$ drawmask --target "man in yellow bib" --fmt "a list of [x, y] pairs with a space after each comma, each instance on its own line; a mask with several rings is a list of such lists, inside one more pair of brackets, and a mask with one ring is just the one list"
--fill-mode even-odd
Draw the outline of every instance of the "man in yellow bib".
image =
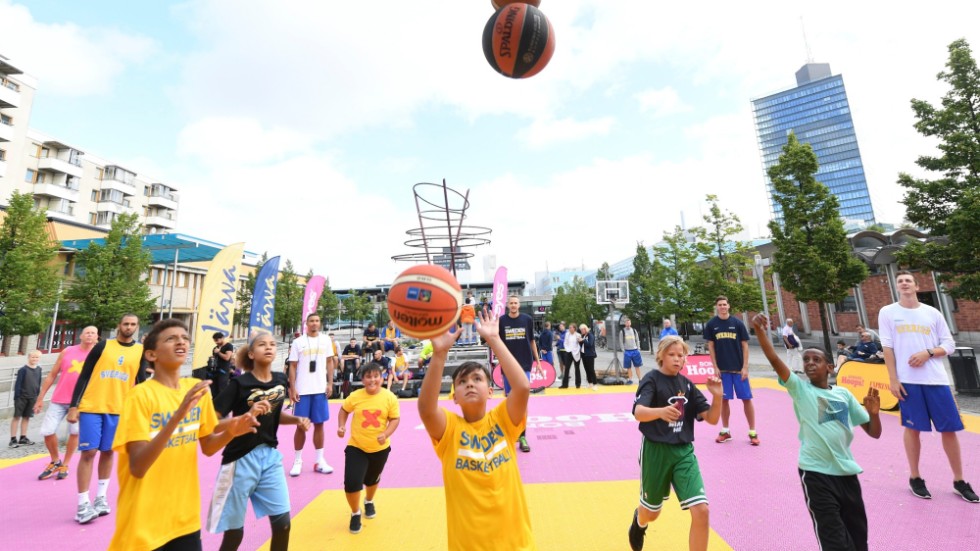
[[[139, 318], [134, 314], [125, 314], [118, 323], [116, 339], [98, 342], [87, 356], [73, 394], [67, 417], [69, 423], [79, 422], [79, 449], [81, 456], [77, 469], [78, 503], [76, 521], [84, 525], [98, 517], [107, 515], [111, 512], [106, 497], [113, 464], [112, 444], [127, 391], [145, 378], [140, 368], [143, 346], [134, 340], [139, 327]], [[95, 456], [100, 451], [98, 470], [98, 492], [93, 506], [88, 495]]]

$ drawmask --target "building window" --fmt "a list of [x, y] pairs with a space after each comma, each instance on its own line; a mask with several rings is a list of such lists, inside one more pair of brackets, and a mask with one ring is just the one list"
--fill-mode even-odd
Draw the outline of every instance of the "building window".
[[25, 182], [30, 183], [35, 183], [37, 175], [36, 171], [32, 169], [27, 169], [26, 171], [25, 178]]
[[187, 285], [187, 274], [184, 272], [178, 272], [177, 282], [177, 286], [182, 287], [186, 287]]
[[11, 126], [13, 125], [12, 118], [9, 116], [5, 114], [0, 113], [0, 124]]
[[2, 149], [0, 149], [0, 161], [5, 161], [6, 159], [6, 151]]
[[854, 296], [852, 295], [847, 297], [843, 300], [835, 304], [835, 310], [840, 313], [849, 312], [857, 312], [857, 304]]

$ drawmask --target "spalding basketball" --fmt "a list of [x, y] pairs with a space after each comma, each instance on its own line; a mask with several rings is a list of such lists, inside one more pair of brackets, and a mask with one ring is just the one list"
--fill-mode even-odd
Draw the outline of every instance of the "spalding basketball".
[[456, 324], [463, 304], [461, 289], [455, 277], [447, 270], [439, 266], [426, 264], [414, 266], [401, 273], [392, 284], [388, 294], [388, 310], [390, 318], [404, 334], [421, 339], [431, 338], [445, 333]]
[[513, 78], [527, 78], [540, 72], [549, 62], [553, 54], [555, 46], [554, 32], [550, 22], [540, 9], [524, 3], [512, 3], [503, 6], [489, 19], [485, 27], [483, 37], [483, 49], [488, 62], [495, 70], [506, 76]]
[[535, 7], [540, 7], [540, 0], [491, 0], [491, 4], [495, 10], [499, 9], [503, 6], [516, 3], [522, 3], [531, 5]]

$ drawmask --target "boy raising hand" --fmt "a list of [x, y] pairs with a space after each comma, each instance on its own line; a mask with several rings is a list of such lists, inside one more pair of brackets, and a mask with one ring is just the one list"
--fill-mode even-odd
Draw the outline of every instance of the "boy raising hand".
[[525, 496], [516, 458], [515, 443], [525, 427], [530, 384], [521, 367], [500, 338], [498, 321], [495, 316], [481, 313], [477, 332], [492, 349], [511, 385], [511, 392], [488, 412], [487, 404], [493, 393], [487, 366], [474, 362], [463, 363], [453, 375], [454, 391], [453, 399], [460, 409], [462, 416], [442, 408], [438, 404], [441, 382], [448, 352], [460, 334], [458, 330], [432, 339], [433, 355], [421, 387], [418, 405], [420, 416], [441, 461], [446, 498], [448, 550], [494, 551], [500, 549], [528, 551], [537, 549], [532, 534]]

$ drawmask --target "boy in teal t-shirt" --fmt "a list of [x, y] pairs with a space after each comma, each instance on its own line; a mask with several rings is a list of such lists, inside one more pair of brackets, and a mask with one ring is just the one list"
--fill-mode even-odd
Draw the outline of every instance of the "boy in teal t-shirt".
[[[760, 346], [777, 374], [781, 385], [785, 387], [793, 400], [795, 414], [800, 424], [799, 437], [801, 444], [798, 462], [799, 475], [815, 530], [822, 549], [854, 549], [860, 551], [869, 549], [867, 521], [858, 475], [862, 470], [851, 453], [850, 444], [853, 439], [853, 426], [860, 425], [869, 436], [878, 439], [881, 434], [878, 391], [872, 387], [861, 405], [847, 389], [830, 386], [828, 379], [834, 368], [834, 364], [824, 350], [813, 348], [805, 350], [803, 356], [804, 371], [810, 383], [794, 375], [779, 357], [768, 338], [759, 338]], [[752, 321], [757, 336], [767, 334], [768, 319], [760, 313]]]

